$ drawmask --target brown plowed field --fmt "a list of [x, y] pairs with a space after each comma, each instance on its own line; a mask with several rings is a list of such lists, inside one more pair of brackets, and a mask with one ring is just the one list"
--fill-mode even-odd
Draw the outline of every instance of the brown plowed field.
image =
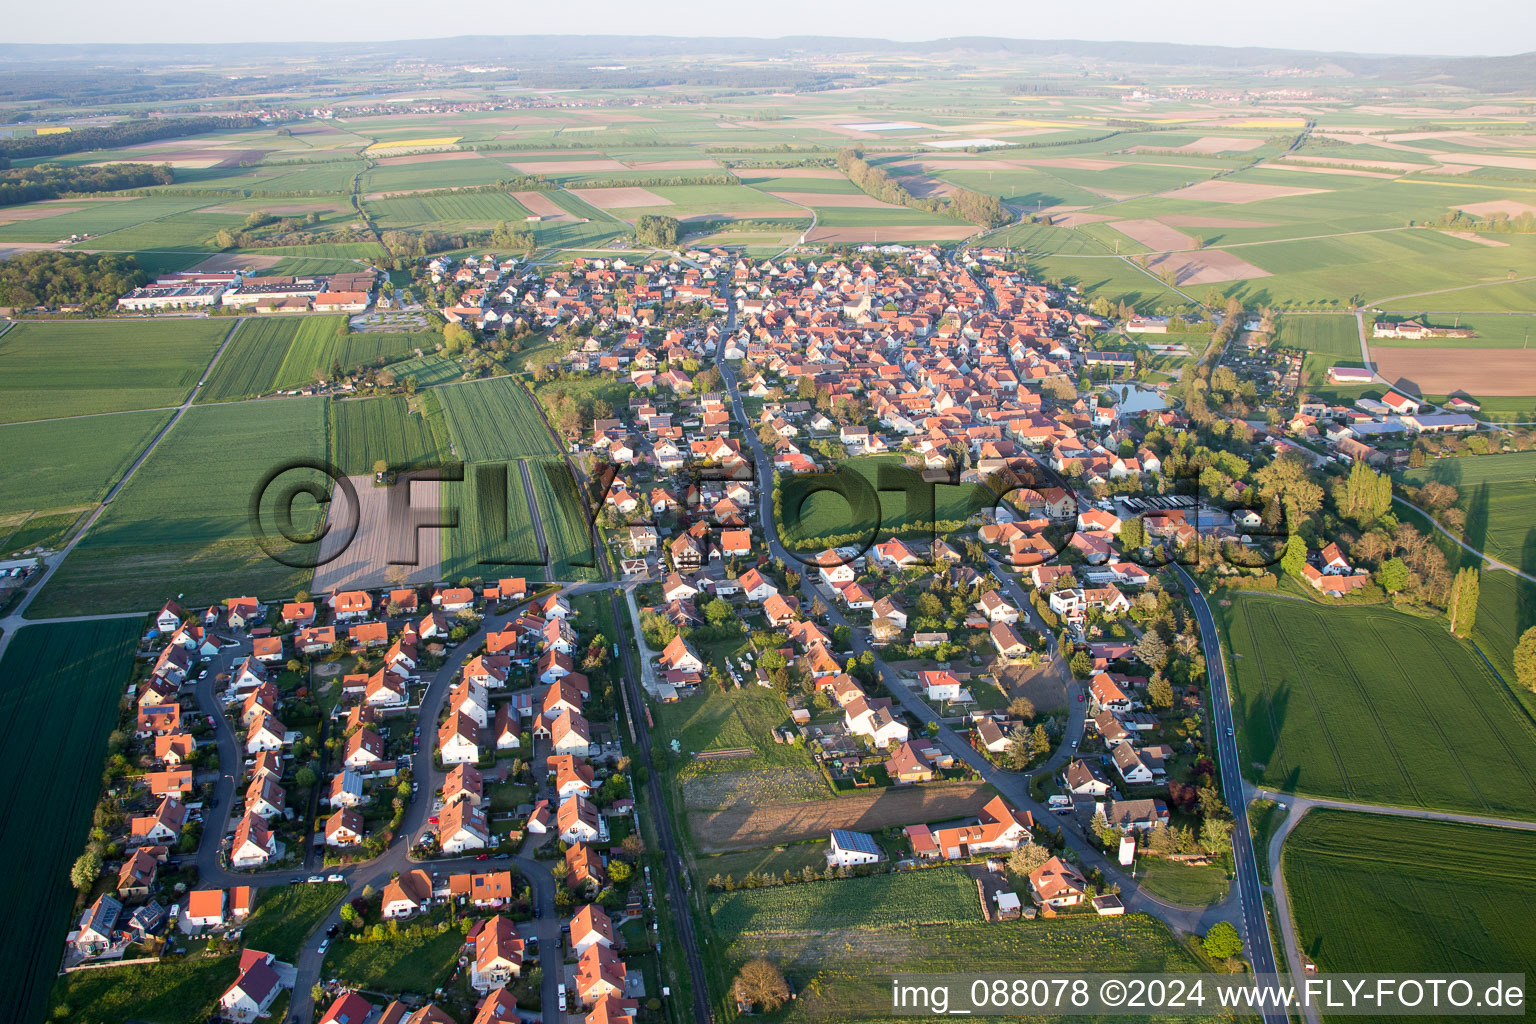
[[1517, 396], [1536, 396], [1536, 350], [1471, 348], [1448, 346], [1441, 348], [1373, 348], [1370, 353], [1380, 375], [1388, 381], [1410, 383], [1423, 394], [1444, 395], [1462, 390], [1476, 397]]
[[[352, 541], [339, 556], [316, 569], [312, 588], [314, 592], [381, 587], [386, 584], [386, 572], [391, 566], [387, 560], [393, 552], [410, 550], [410, 529], [406, 523], [391, 524], [388, 503], [392, 488], [374, 487], [371, 476], [349, 477], [356, 490], [360, 505], [358, 530]], [[408, 566], [410, 583], [418, 584], [437, 581], [441, 554], [441, 531], [432, 529], [416, 530], [417, 565]], [[420, 481], [411, 485], [411, 504], [429, 514], [439, 503], [439, 484], [434, 481]], [[338, 490], [329, 508], [328, 521], [336, 525], [348, 512], [344, 495]], [[343, 536], [336, 532], [322, 541], [322, 558], [334, 551], [333, 538], [339, 543]], [[394, 486], [408, 486], [402, 482]]]

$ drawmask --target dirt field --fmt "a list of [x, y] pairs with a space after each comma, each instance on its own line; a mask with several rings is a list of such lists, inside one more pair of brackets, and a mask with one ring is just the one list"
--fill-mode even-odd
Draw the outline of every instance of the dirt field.
[[737, 211], [726, 213], [705, 213], [689, 215], [678, 219], [683, 222], [695, 222], [707, 220], [729, 221], [742, 220], [750, 220], [762, 218], [772, 218], [781, 219], [804, 216], [804, 212], [800, 210], [786, 210], [782, 208], [772, 209]]
[[631, 169], [617, 160], [604, 158], [600, 159], [541, 161], [519, 163], [513, 162], [509, 165], [524, 173], [532, 174], [597, 172], [602, 171], [626, 171]]
[[260, 270], [270, 268], [280, 262], [284, 258], [279, 256], [262, 255], [219, 254], [204, 259], [190, 269], [199, 273], [226, 273], [247, 268]]
[[471, 151], [447, 151], [439, 152], [420, 153], [380, 158], [377, 162], [380, 166], [386, 166], [477, 159], [481, 154]]
[[1237, 205], [1273, 199], [1327, 192], [1332, 190], [1244, 183], [1227, 180], [1209, 180], [1163, 194], [1172, 198]]
[[899, 206], [886, 203], [866, 194], [791, 192], [769, 192], [768, 194], [780, 199], [806, 206], [829, 208], [860, 208], [894, 210], [904, 209]]
[[1441, 395], [1463, 390], [1476, 397], [1519, 396], [1536, 395], [1536, 350], [1508, 349], [1483, 349], [1448, 346], [1443, 348], [1375, 348], [1370, 352], [1379, 374], [1387, 380], [1416, 388], [1420, 393]]
[[[390, 564], [387, 560], [393, 552], [409, 552], [411, 531], [407, 523], [391, 524], [387, 506], [392, 488], [374, 487], [371, 476], [350, 477], [356, 490], [360, 504], [358, 529], [350, 544], [334, 559], [316, 569], [312, 589], [316, 592], [344, 589], [384, 587]], [[415, 532], [418, 564], [404, 567], [410, 570], [409, 583], [417, 584], [437, 581], [441, 555], [441, 530], [423, 529]], [[328, 521], [336, 532], [321, 543], [322, 558], [329, 556], [345, 538], [340, 525], [351, 512], [344, 495], [338, 488], [329, 510]], [[421, 481], [412, 485], [411, 498], [413, 505], [427, 514], [437, 505], [439, 484], [434, 481]]]
[[63, 214], [76, 212], [81, 208], [76, 206], [47, 206], [35, 207], [19, 207], [4, 209], [0, 209], [0, 224], [31, 220], [41, 219]]
[[1495, 200], [1485, 202], [1465, 204], [1459, 204], [1456, 208], [1479, 217], [1502, 213], [1512, 218], [1527, 214], [1536, 215], [1536, 205], [1513, 200]]
[[628, 165], [635, 170], [654, 171], [685, 170], [719, 170], [719, 164], [709, 160], [689, 160], [640, 161], [633, 161]]
[[1100, 214], [1084, 212], [1072, 212], [1051, 216], [1050, 222], [1053, 226], [1074, 227], [1079, 225], [1114, 220], [1114, 214]]
[[547, 219], [551, 221], [574, 220], [572, 216], [556, 204], [547, 194], [537, 191], [508, 193], [511, 197], [533, 214]]
[[1000, 684], [1006, 691], [1010, 699], [1021, 696], [1028, 698], [1040, 712], [1045, 712], [1066, 706], [1068, 698], [1066, 687], [1059, 673], [1048, 663], [1032, 668], [1021, 664], [1011, 665], [998, 669], [995, 662], [992, 667]]
[[1247, 152], [1260, 147], [1265, 143], [1263, 139], [1244, 137], [1206, 136], [1177, 148], [1179, 151], [1195, 154], [1211, 154], [1225, 152]]
[[1180, 286], [1195, 285], [1234, 280], [1244, 280], [1272, 276], [1268, 272], [1224, 250], [1202, 250], [1159, 255], [1148, 259], [1144, 265], [1156, 275], [1171, 269], [1176, 273], [1176, 284]]
[[1336, 164], [1367, 169], [1382, 169], [1398, 171], [1405, 173], [1426, 169], [1426, 165], [1421, 163], [1397, 162], [1365, 158], [1326, 156], [1311, 156], [1291, 154], [1282, 158], [1286, 164]]
[[958, 240], [976, 233], [977, 228], [960, 226], [908, 227], [893, 226], [876, 228], [865, 227], [849, 228], [817, 228], [808, 235], [807, 242], [877, 243], [940, 240]]
[[1195, 240], [1187, 235], [1154, 219], [1132, 219], [1113, 222], [1111, 226], [1117, 231], [1157, 252], [1163, 252], [1195, 248]]
[[[1392, 180], [1397, 177], [1397, 173], [1371, 171], [1352, 168], [1325, 167], [1302, 164], [1285, 163], [1279, 168], [1288, 171], [1354, 177], [1360, 177]], [[1427, 165], [1423, 165], [1425, 169], [1429, 169]]]
[[670, 206], [674, 205], [672, 201], [641, 187], [620, 187], [616, 188], [592, 188], [570, 189], [571, 192], [592, 205], [604, 210]]
[[831, 829], [842, 828], [868, 832], [887, 827], [973, 817], [991, 797], [991, 791], [984, 783], [929, 784], [856, 793], [834, 799], [735, 807], [721, 812], [689, 814], [689, 822], [701, 851], [710, 853], [772, 845], [826, 836]]

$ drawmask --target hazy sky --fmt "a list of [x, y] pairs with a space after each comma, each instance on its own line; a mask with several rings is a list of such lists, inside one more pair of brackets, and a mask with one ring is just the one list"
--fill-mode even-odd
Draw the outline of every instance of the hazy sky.
[[147, 7], [114, 0], [74, 0], [69, 4], [21, 3], [9, 6], [4, 42], [209, 42], [307, 40], [382, 40], [474, 34], [637, 34], [777, 37], [796, 34], [855, 36], [918, 40], [960, 35], [1181, 42], [1381, 53], [1506, 54], [1536, 50], [1536, 11], [1528, 0], [1284, 0], [1262, 4], [1257, 0], [1052, 0], [961, 0], [937, 5], [929, 0], [857, 0], [851, 4], [818, 0], [771, 0], [765, 3], [690, 0], [656, 3], [616, 0], [455, 6], [409, 0], [375, 0], [367, 5], [310, 0], [266, 0], [253, 6]]

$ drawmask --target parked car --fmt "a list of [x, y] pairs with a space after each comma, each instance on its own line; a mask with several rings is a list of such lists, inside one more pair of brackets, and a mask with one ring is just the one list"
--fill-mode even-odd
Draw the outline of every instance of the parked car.
[[338, 873], [334, 873], [327, 876], [327, 881], [333, 883], [340, 883], [345, 881], [344, 876]]
[[327, 938], [321, 941], [318, 951], [322, 956], [327, 952], [330, 940]]
[[485, 861], [490, 859], [490, 855], [487, 853], [482, 853], [476, 856], [476, 861]]
[[307, 878], [307, 882], [311, 884], [319, 883], [323, 883], [325, 880], [324, 876], [316, 874], [317, 875], [312, 875]]

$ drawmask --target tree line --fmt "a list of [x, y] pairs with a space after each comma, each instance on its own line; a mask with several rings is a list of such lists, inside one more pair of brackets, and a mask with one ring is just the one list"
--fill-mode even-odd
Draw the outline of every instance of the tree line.
[[202, 134], [218, 131], [263, 127], [263, 121], [253, 116], [198, 116], [180, 118], [133, 120], [106, 126], [77, 128], [66, 132], [0, 140], [0, 158], [13, 159], [63, 155], [102, 149], [112, 149], [156, 140]]
[[169, 166], [125, 163], [74, 167], [45, 163], [30, 167], [0, 171], [0, 206], [57, 198], [62, 195], [104, 192], [168, 184], [174, 181], [174, 174]]
[[40, 305], [52, 307], [79, 305], [95, 315], [112, 311], [118, 298], [149, 280], [149, 276], [131, 255], [85, 253], [66, 251], [23, 252], [0, 263], [0, 306], [27, 308]]
[[865, 160], [860, 149], [841, 150], [837, 158], [837, 166], [862, 190], [880, 201], [940, 215], [949, 216], [985, 227], [998, 227], [1013, 221], [1013, 214], [1005, 208], [997, 197], [958, 188], [948, 197], [917, 198], [882, 168], [876, 167]]

